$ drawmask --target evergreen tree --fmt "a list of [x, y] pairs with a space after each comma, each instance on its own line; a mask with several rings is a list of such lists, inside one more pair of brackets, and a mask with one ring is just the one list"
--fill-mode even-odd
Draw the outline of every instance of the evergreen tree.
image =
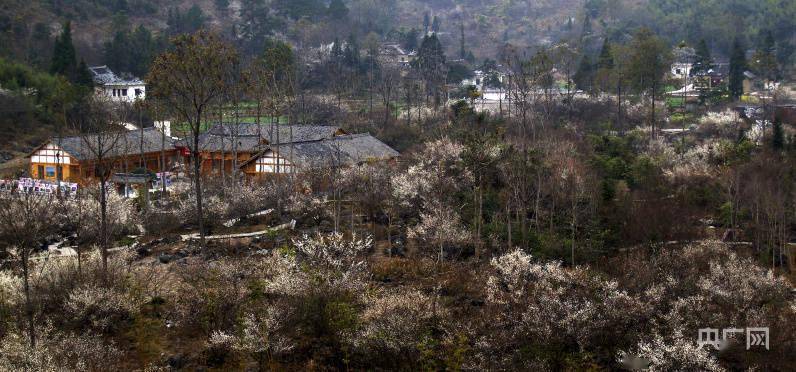
[[331, 60], [335, 63], [341, 63], [343, 59], [343, 52], [341, 42], [339, 38], [335, 38], [330, 52], [330, 56]]
[[631, 49], [628, 61], [628, 70], [630, 79], [638, 92], [644, 92], [649, 94], [651, 106], [650, 111], [650, 123], [653, 137], [656, 136], [656, 113], [655, 109], [656, 97], [662, 87], [663, 78], [669, 67], [671, 59], [670, 48], [666, 45], [664, 41], [648, 29], [642, 27], [634, 36], [630, 44]]
[[185, 14], [184, 21], [184, 33], [193, 33], [197, 31], [203, 27], [206, 18], [202, 10], [198, 5], [194, 4]]
[[701, 39], [696, 48], [695, 53], [695, 59], [694, 64], [691, 70], [692, 75], [703, 72], [706, 72], [713, 68], [712, 56], [711, 55], [710, 50], [705, 40]]
[[460, 22], [460, 58], [462, 59], [466, 59], [467, 55], [465, 45], [465, 37], [464, 26], [464, 22]]
[[276, 0], [271, 2], [271, 6], [281, 14], [295, 20], [301, 19], [302, 17], [314, 18], [325, 13], [328, 9], [321, 0]]
[[338, 20], [342, 20], [346, 18], [348, 14], [349, 10], [346, 6], [342, 0], [332, 0], [329, 4], [328, 10], [327, 12], [329, 16], [333, 19]]
[[434, 16], [432, 21], [431, 28], [432, 32], [437, 33], [439, 32], [441, 25], [441, 21], [438, 16]]
[[268, 74], [273, 76], [275, 83], [281, 84], [281, 88], [285, 88], [289, 89], [289, 79], [292, 77], [295, 66], [295, 57], [292, 48], [284, 42], [276, 40], [268, 39], [264, 48], [262, 61]]
[[228, 9], [230, 4], [229, 0], [214, 0], [214, 3], [216, 10], [222, 13], [226, 13]]
[[476, 59], [472, 51], [467, 51], [467, 54], [466, 54], [464, 59], [469, 63], [471, 64], [475, 63]]
[[573, 80], [578, 88], [584, 91], [590, 91], [593, 79], [594, 71], [594, 66], [591, 59], [588, 55], [584, 55], [580, 62], [577, 70], [573, 77]]
[[276, 24], [274, 20], [269, 13], [269, 9], [264, 0], [245, 0], [241, 2], [240, 17], [241, 22], [237, 29], [240, 35], [245, 53], [251, 55], [257, 55], [261, 54], [266, 41], [273, 31]]
[[584, 17], [581, 35], [581, 37], [584, 37], [592, 34], [592, 25], [591, 16], [587, 12]]
[[129, 39], [129, 34], [127, 30], [118, 30], [110, 41], [106, 42], [104, 49], [104, 56], [105, 64], [112, 70], [118, 73], [125, 72], [130, 72], [130, 63], [132, 59], [132, 50]]
[[611, 46], [610, 41], [606, 38], [601, 49], [597, 62], [597, 67], [601, 69], [611, 69], [614, 67], [614, 63], [613, 56], [611, 52]]
[[744, 50], [740, 40], [741, 39], [735, 38], [730, 56], [729, 79], [728, 89], [732, 98], [736, 99], [743, 95], [743, 87], [744, 73], [747, 67]]
[[406, 51], [409, 52], [417, 50], [418, 46], [419, 30], [412, 28], [404, 35], [403, 46]]
[[776, 44], [773, 35], [770, 30], [764, 33], [761, 42], [758, 46], [753, 58], [753, 65], [755, 73], [764, 78], [771, 81], [779, 80], [779, 71], [776, 56]]
[[779, 151], [785, 148], [785, 137], [783, 127], [780, 119], [777, 116], [774, 120], [773, 125], [772, 137], [771, 144], [773, 149]]
[[112, 10], [118, 13], [126, 13], [129, 11], [128, 4], [126, 0], [116, 0], [115, 4], [113, 6]]
[[71, 22], [67, 21], [64, 25], [61, 34], [56, 38], [50, 70], [51, 74], [59, 74], [68, 77], [72, 77], [76, 70], [77, 65], [75, 48], [72, 41], [71, 30]]
[[422, 41], [416, 58], [412, 63], [413, 67], [419, 72], [425, 82], [427, 95], [433, 95], [436, 106], [441, 102], [441, 89], [443, 88], [445, 81], [446, 60], [443, 48], [435, 33], [433, 33], [424, 37]]
[[360, 64], [360, 50], [358, 42], [354, 34], [350, 34], [346, 45], [343, 53], [345, 65], [353, 69], [357, 69]]
[[424, 34], [428, 33], [430, 26], [430, 16], [428, 12], [425, 12], [424, 15], [423, 22], [423, 26]]
[[157, 51], [155, 45], [154, 39], [151, 32], [143, 25], [139, 25], [129, 37], [131, 48], [130, 54], [131, 58], [128, 64], [128, 72], [136, 76], [142, 77], [147, 74], [149, 67], [155, 56]]
[[92, 75], [88, 68], [88, 67], [84, 60], [81, 59], [80, 63], [78, 66], [76, 73], [75, 82], [77, 85], [89, 88], [93, 87], [94, 82], [93, 81]]

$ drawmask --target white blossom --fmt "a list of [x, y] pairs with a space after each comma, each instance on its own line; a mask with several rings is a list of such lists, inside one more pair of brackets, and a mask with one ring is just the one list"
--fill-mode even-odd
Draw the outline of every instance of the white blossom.
[[699, 349], [693, 338], [685, 337], [678, 333], [667, 339], [657, 334], [644, 341], [639, 342], [634, 353], [621, 351], [618, 356], [619, 363], [626, 362], [629, 356], [633, 355], [646, 361], [649, 365], [647, 370], [652, 372], [661, 371], [724, 371], [717, 361], [709, 352], [707, 348]]

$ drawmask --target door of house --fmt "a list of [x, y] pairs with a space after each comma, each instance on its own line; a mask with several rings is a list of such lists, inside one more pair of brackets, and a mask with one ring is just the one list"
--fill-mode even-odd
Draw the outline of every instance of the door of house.
[[45, 172], [44, 167], [43, 165], [38, 165], [37, 168], [37, 175], [39, 179], [44, 179]]

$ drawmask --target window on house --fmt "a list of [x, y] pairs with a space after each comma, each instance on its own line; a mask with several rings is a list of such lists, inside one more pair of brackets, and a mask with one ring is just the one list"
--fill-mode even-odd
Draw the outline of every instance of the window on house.
[[121, 95], [123, 96], [127, 96], [127, 89], [121, 89]]
[[51, 166], [47, 166], [46, 168], [45, 166], [45, 176], [49, 178], [55, 177], [55, 171], [56, 173], [55, 167]]
[[138, 97], [142, 94], [141, 89], [135, 89], [134, 92], [135, 96]]

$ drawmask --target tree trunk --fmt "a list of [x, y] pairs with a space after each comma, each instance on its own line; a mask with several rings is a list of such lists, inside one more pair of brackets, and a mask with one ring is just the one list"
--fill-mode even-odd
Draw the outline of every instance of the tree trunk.
[[23, 250], [22, 257], [23, 274], [25, 297], [25, 308], [28, 325], [28, 329], [30, 342], [30, 347], [33, 348], [36, 346], [36, 337], [33, 306], [30, 293], [29, 274], [29, 256], [30, 252], [25, 248], [20, 248]]
[[100, 231], [101, 237], [100, 241], [101, 245], [101, 251], [104, 281], [107, 281], [107, 272], [108, 250], [108, 239], [107, 216], [107, 201], [106, 197], [107, 179], [105, 174], [105, 170], [101, 168], [102, 173], [100, 180], [100, 196], [101, 222]]
[[577, 215], [577, 195], [573, 195], [572, 212], [572, 220], [571, 243], [571, 263], [574, 268], [575, 265], [575, 259], [576, 237]]
[[512, 222], [510, 204], [510, 200], [506, 205], [506, 212], [507, 234], [507, 247], [509, 251], [511, 250], [512, 246]]
[[205, 240], [205, 233], [203, 215], [203, 203], [201, 183], [201, 173], [200, 175], [201, 167], [201, 159], [199, 147], [199, 128], [201, 128], [201, 122], [196, 124], [196, 130], [194, 133], [194, 147], [192, 150], [191, 155], [193, 163], [194, 173], [194, 182], [196, 195], [197, 211], [197, 220], [200, 238], [200, 247], [203, 251], [206, 249]]
[[386, 232], [387, 236], [388, 248], [388, 257], [391, 257], [392, 252], [393, 248], [392, 245], [391, 236], [392, 220], [391, 213], [387, 213], [388, 222]]

